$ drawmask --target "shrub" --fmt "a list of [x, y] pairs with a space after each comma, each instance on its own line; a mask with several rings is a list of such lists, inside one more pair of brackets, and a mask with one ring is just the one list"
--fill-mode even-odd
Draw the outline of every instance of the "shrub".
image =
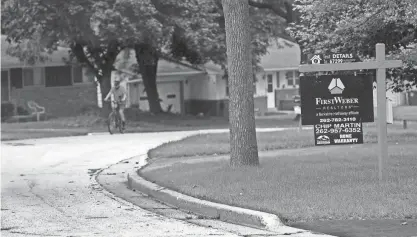
[[80, 110], [80, 112], [79, 110], [80, 115], [100, 115], [100, 110], [102, 110], [95, 105], [85, 105], [87, 106], [83, 106]]
[[5, 121], [6, 120], [14, 115], [14, 105], [12, 103], [8, 102], [2, 102], [1, 105], [1, 121]]
[[[15, 114], [15, 106], [13, 103], [9, 102], [2, 102], [1, 105], [1, 120], [2, 122], [10, 120]], [[16, 110], [18, 116], [19, 115], [30, 115], [30, 112], [25, 108], [21, 106], [18, 106]]]

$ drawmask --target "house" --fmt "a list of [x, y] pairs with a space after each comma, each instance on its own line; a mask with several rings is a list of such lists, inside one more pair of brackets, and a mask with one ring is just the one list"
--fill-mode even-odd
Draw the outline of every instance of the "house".
[[267, 110], [293, 110], [294, 102], [293, 97], [299, 94], [299, 73], [298, 69], [301, 59], [301, 52], [299, 46], [293, 43], [287, 42], [292, 47], [279, 48], [274, 42], [268, 50], [268, 53], [261, 58], [260, 66], [264, 69], [256, 74], [256, 89], [255, 98], [265, 98]]
[[[49, 55], [49, 60], [43, 63], [38, 62], [34, 65], [28, 65], [5, 53], [10, 44], [6, 41], [6, 36], [1, 36], [2, 53], [1, 64], [2, 74], [1, 78], [2, 102], [9, 101], [27, 108], [27, 102], [32, 100], [45, 107], [49, 115], [60, 117], [78, 115], [85, 107], [102, 107], [102, 97], [99, 85], [95, 81], [94, 75], [88, 73], [86, 68], [67, 64], [65, 60], [69, 58], [68, 49], [60, 49]], [[172, 113], [188, 113], [195, 114], [202, 113], [210, 115], [222, 115], [228, 108], [218, 100], [221, 93], [216, 93], [220, 82], [224, 84], [219, 87], [226, 88], [222, 77], [224, 72], [214, 67], [202, 69], [177, 61], [160, 59], [158, 63], [157, 78], [157, 86], [163, 108], [167, 109], [170, 105]], [[116, 75], [127, 74], [127, 79], [122, 84], [128, 88], [128, 106], [136, 106], [145, 111], [149, 109], [144, 87], [140, 75], [132, 72], [123, 72], [123, 67], [130, 68], [123, 60], [122, 52], [116, 60], [115, 67], [120, 69], [118, 73], [113, 71], [112, 80]], [[137, 63], [133, 53], [127, 62], [131, 64]]]
[[[67, 49], [61, 49], [52, 53], [49, 61], [32, 65], [26, 65], [17, 59], [6, 54], [8, 44], [2, 35], [2, 62], [1, 91], [2, 101], [11, 101], [25, 107], [28, 101], [32, 100], [45, 107], [48, 114], [56, 116], [70, 116], [77, 115], [86, 107], [102, 107], [102, 98], [100, 88], [97, 84], [93, 75], [89, 74], [86, 68], [67, 64], [63, 59], [69, 57]], [[157, 86], [162, 108], [174, 113], [185, 114], [202, 114], [212, 116], [228, 116], [228, 99], [229, 95], [228, 80], [221, 68], [213, 63], [207, 63], [201, 66], [195, 66], [165, 57], [158, 62], [157, 75]], [[262, 70], [256, 72], [254, 83], [254, 94], [255, 110], [257, 114], [262, 115], [269, 110], [293, 110], [295, 103], [293, 97], [299, 94], [299, 78], [298, 67], [300, 63], [301, 54], [298, 45], [294, 44], [290, 47], [280, 48], [275, 43], [261, 59], [260, 65]], [[127, 89], [128, 93], [127, 107], [136, 107], [145, 111], [149, 110], [147, 98], [142, 79], [140, 75], [132, 71], [132, 67], [136, 62], [134, 50], [126, 50], [119, 54], [114, 65], [118, 69], [112, 73], [112, 80], [118, 76], [124, 79], [122, 83]], [[396, 104], [405, 104], [404, 100], [401, 94]], [[409, 98], [412, 102], [415, 94], [410, 94]]]
[[[171, 113], [186, 114], [202, 114], [213, 116], [227, 116], [228, 110], [226, 102], [226, 80], [222, 78], [225, 72], [215, 65], [209, 63], [201, 67], [193, 66], [189, 64], [167, 58], [159, 60], [157, 71], [157, 88], [162, 109], [166, 111], [169, 107]], [[119, 59], [120, 66], [115, 65], [119, 72], [114, 72], [112, 80], [116, 77], [120, 77], [125, 78], [125, 82], [128, 92], [128, 98], [127, 107], [137, 107], [144, 111], [148, 111], [149, 107], [146, 93], [141, 76], [135, 73], [130, 69], [136, 62], [134, 50], [122, 52]], [[129, 53], [128, 57], [123, 56], [122, 53]]]
[[22, 62], [17, 58], [7, 55], [6, 50], [10, 45], [6, 40], [6, 36], [2, 35], [1, 38], [1, 98], [2, 102], [9, 101], [27, 108], [27, 102], [32, 100], [45, 107], [48, 114], [56, 116], [66, 116], [73, 115], [80, 112], [84, 107], [96, 105], [96, 87], [94, 81], [94, 77], [88, 74], [86, 70], [80, 67], [67, 64], [63, 59], [69, 59], [68, 50], [64, 49], [60, 49], [52, 53], [47, 61], [43, 63], [39, 62], [33, 65], [28, 65]]
[[[229, 95], [228, 80], [220, 66], [210, 62], [198, 67], [181, 62], [167, 59], [158, 62], [157, 77], [157, 86], [158, 92], [163, 109], [171, 108], [170, 112], [186, 114], [201, 114], [212, 116], [228, 116], [228, 100]], [[293, 110], [294, 101], [293, 96], [298, 95], [299, 81], [298, 68], [300, 60], [300, 52], [299, 48], [296, 44], [292, 44], [293, 47], [283, 48], [278, 48], [275, 44], [271, 47], [268, 54], [262, 57], [260, 65], [263, 69], [255, 74], [256, 79], [254, 83], [254, 94], [255, 112], [259, 115], [264, 115], [270, 109]], [[116, 66], [120, 73], [115, 72], [115, 76], [126, 77], [126, 85], [129, 95], [128, 106], [135, 106], [142, 110], [149, 110], [146, 94], [141, 77], [130, 70], [131, 66], [136, 63], [134, 52], [130, 50], [127, 57], [120, 55], [120, 63], [121, 67]]]

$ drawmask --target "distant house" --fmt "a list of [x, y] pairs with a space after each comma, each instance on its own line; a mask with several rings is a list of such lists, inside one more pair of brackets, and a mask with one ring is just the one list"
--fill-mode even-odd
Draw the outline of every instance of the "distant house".
[[[26, 107], [27, 102], [32, 100], [45, 107], [48, 113], [55, 116], [71, 116], [79, 114], [83, 108], [91, 106], [102, 106], [101, 93], [93, 75], [89, 74], [85, 68], [66, 64], [63, 58], [68, 58], [68, 50], [64, 49], [53, 52], [48, 62], [31, 65], [26, 65], [17, 59], [6, 54], [8, 44], [2, 35], [1, 82], [1, 95], [2, 101], [12, 101]], [[161, 103], [163, 109], [174, 113], [185, 114], [201, 114], [215, 116], [228, 116], [229, 93], [228, 80], [223, 71], [219, 66], [212, 63], [196, 66], [168, 58], [159, 59], [157, 71], [157, 87]], [[293, 97], [299, 94], [299, 78], [298, 67], [300, 63], [301, 54], [298, 45], [294, 44], [292, 47], [280, 48], [273, 44], [269, 49], [267, 54], [262, 57], [260, 65], [262, 70], [256, 73], [256, 79], [254, 83], [254, 94], [255, 110], [260, 116], [269, 110], [292, 110], [295, 103]], [[121, 83], [128, 89], [128, 107], [136, 107], [144, 111], [150, 110], [141, 75], [132, 71], [132, 65], [136, 64], [134, 51], [130, 50], [129, 58], [124, 55], [125, 51], [118, 55], [115, 65], [117, 71], [112, 72], [112, 80], [117, 77], [121, 77], [125, 80]], [[404, 95], [397, 95], [395, 104], [406, 104]], [[409, 94], [409, 102], [417, 98], [417, 93]]]
[[278, 48], [276, 44], [272, 44], [268, 51], [268, 53], [262, 57], [260, 65], [263, 69], [263, 71], [257, 74], [256, 90], [255, 97], [261, 98], [265, 98], [267, 110], [293, 110], [294, 103], [293, 96], [298, 95], [299, 93], [299, 73], [298, 69], [301, 59], [301, 52], [299, 46], [293, 43], [292, 47]]
[[32, 100], [45, 107], [48, 114], [59, 116], [68, 116], [79, 112], [83, 107], [87, 106], [96, 105], [96, 87], [94, 83], [94, 77], [87, 75], [86, 71], [80, 67], [69, 65], [62, 58], [68, 59], [68, 50], [58, 50], [49, 56], [50, 60], [43, 63], [38, 62], [34, 65], [28, 65], [22, 62], [17, 58], [7, 55], [6, 51], [10, 44], [6, 40], [6, 36], [2, 35], [1, 40], [1, 101], [11, 101], [27, 108], [27, 102]]
[[[159, 95], [163, 109], [171, 108], [170, 112], [188, 114], [197, 114], [201, 113], [205, 115], [216, 116], [228, 116], [229, 93], [228, 80], [220, 66], [212, 63], [208, 63], [199, 67], [190, 65], [186, 63], [167, 59], [159, 60], [157, 72], [157, 86]], [[290, 48], [278, 49], [274, 44], [269, 50], [268, 54], [263, 57], [261, 63], [262, 71], [257, 73], [254, 85], [254, 93], [255, 111], [260, 115], [264, 114], [269, 109], [275, 109], [293, 110], [293, 96], [298, 94], [299, 79], [298, 70], [300, 59], [299, 47], [296, 45]], [[129, 93], [129, 99], [128, 106], [135, 106], [142, 110], [149, 110], [146, 93], [144, 87], [141, 76], [128, 69], [136, 62], [133, 50], [130, 50], [128, 59], [120, 55], [120, 61], [127, 60], [118, 67], [120, 73], [115, 73], [115, 75], [128, 78], [125, 83]]]
[[[197, 114], [202, 113], [206, 115], [217, 116], [221, 116], [225, 115], [227, 108], [222, 98], [222, 91], [218, 88], [225, 89], [225, 81], [222, 79], [224, 72], [216, 67], [210, 68], [209, 64], [204, 67], [198, 67], [172, 59], [166, 58], [158, 60], [157, 77], [157, 88], [162, 109], [166, 110], [170, 107], [170, 112], [182, 114]], [[116, 77], [126, 78], [124, 82], [128, 91], [128, 107], [136, 107], [144, 111], [148, 111], [149, 107], [148, 100], [141, 75], [136, 73], [131, 70], [132, 65], [136, 64], [135, 54], [133, 50], [130, 50], [127, 60], [123, 55], [123, 51], [119, 56], [120, 66], [115, 65], [119, 72], [114, 72], [112, 80]]]

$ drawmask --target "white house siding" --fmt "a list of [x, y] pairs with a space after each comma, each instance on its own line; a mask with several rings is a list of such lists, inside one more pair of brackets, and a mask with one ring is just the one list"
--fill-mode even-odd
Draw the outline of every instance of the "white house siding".
[[[282, 101], [292, 101], [294, 95], [298, 94], [299, 82], [296, 70], [272, 70], [257, 74], [256, 93], [255, 97], [263, 96], [267, 96], [267, 108], [278, 108], [282, 107]], [[286, 75], [287, 71], [294, 71], [292, 79], [294, 85], [288, 85], [288, 81]], [[268, 86], [272, 86], [272, 90], [268, 91]], [[272, 80], [268, 79], [272, 77]]]
[[185, 97], [186, 99], [203, 100], [218, 100], [226, 98], [226, 80], [222, 79], [219, 75], [199, 75], [191, 78], [188, 81], [187, 87], [189, 91], [189, 96]]
[[[181, 83], [187, 80], [187, 76], [176, 75], [172, 76], [161, 76], [157, 78], [157, 87], [159, 96], [162, 101], [161, 104], [162, 109], [167, 110], [169, 106], [172, 106], [171, 112], [176, 113], [181, 113], [183, 108], [182, 107], [182, 102], [183, 96], [188, 95], [189, 91], [185, 92], [187, 90], [184, 85], [184, 95], [181, 95]], [[134, 105], [140, 107], [138, 108], [144, 111], [149, 111], [149, 105], [143, 83], [138, 79], [129, 82], [127, 87], [128, 89], [128, 99], [129, 97], [128, 105], [130, 106]]]
[[[406, 103], [406, 97], [404, 93], [395, 93], [391, 91], [387, 91], [386, 93], [386, 97], [387, 97], [391, 100], [392, 104], [392, 106], [396, 106], [405, 105]], [[373, 101], [374, 107], [377, 107], [377, 89], [374, 89], [373, 92]]]

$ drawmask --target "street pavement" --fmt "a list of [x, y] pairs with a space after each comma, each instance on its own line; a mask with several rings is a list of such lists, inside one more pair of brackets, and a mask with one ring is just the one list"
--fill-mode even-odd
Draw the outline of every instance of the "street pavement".
[[146, 153], [147, 150], [156, 146], [163, 142], [180, 139], [196, 132], [171, 132], [167, 133], [156, 133], [109, 135], [105, 134], [88, 136], [1, 142], [1, 236], [137, 236], [239, 236], [230, 232], [197, 225], [163, 216], [147, 211], [116, 197], [102, 189], [95, 179], [95, 175], [100, 169], [108, 167], [122, 160]]

